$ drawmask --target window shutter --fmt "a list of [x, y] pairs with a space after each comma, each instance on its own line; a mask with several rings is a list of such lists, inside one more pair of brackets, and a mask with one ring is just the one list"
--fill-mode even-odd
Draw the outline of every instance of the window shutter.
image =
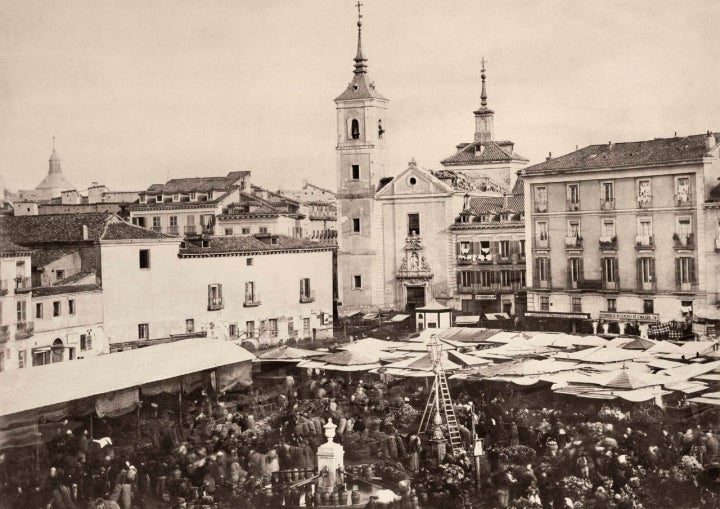
[[459, 256], [461, 253], [461, 244], [462, 243], [458, 242], [456, 244], [456, 256]]
[[551, 262], [550, 258], [546, 258], [547, 262], [547, 276], [548, 286], [551, 286], [552, 277], [551, 266]]
[[607, 263], [608, 263], [606, 258], [601, 258], [601, 278], [603, 282], [608, 282], [608, 274], [606, 268]]
[[690, 278], [689, 282], [692, 283], [696, 283], [695, 264], [695, 258], [691, 258], [687, 261], [689, 261], [689, 274]]
[[682, 282], [681, 277], [681, 267], [682, 259], [680, 258], [676, 258], [675, 261], [675, 275], [676, 285], [678, 285]]
[[208, 285], [208, 304], [210, 305], [212, 302], [212, 285]]
[[471, 250], [470, 253], [472, 254], [476, 254], [476, 255], [480, 253], [480, 243], [478, 242], [474, 242], [470, 243]]
[[571, 258], [567, 260], [567, 265], [566, 269], [567, 275], [567, 287], [570, 288], [572, 287], [572, 281], [573, 283], [572, 274], [572, 258]]
[[655, 268], [654, 258], [650, 258], [649, 260], [650, 266], [651, 275], [652, 283], [656, 283]]
[[638, 258], [636, 262], [637, 272], [637, 283], [639, 287], [642, 285], [642, 259]]
[[299, 293], [300, 295], [304, 295], [304, 280], [302, 279], [301, 278], [299, 282], [300, 286], [299, 289]]
[[462, 274], [459, 270], [456, 274], [457, 278], [457, 286], [460, 287], [461, 285], [461, 278]]
[[613, 262], [613, 279], [615, 283], [617, 288], [619, 289], [619, 272], [618, 259], [614, 257]]
[[539, 271], [540, 261], [540, 260], [541, 259], [537, 258], [533, 261], [535, 261], [534, 266], [534, 272], [533, 277], [534, 285], [537, 286], [540, 279], [539, 280], [540, 275]]
[[249, 284], [247, 281], [245, 284], [245, 296], [246, 300], [248, 300], [249, 294]]
[[218, 290], [218, 298], [221, 299], [222, 299], [222, 284], [218, 284], [217, 286]]
[[584, 271], [583, 260], [582, 258], [578, 258], [578, 280], [583, 282], [584, 278]]

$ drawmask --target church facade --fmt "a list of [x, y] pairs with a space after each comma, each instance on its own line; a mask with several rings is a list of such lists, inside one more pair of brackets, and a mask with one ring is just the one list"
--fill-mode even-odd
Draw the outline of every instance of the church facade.
[[[442, 161], [444, 170], [434, 171], [423, 168], [413, 160], [400, 174], [391, 175], [386, 165], [387, 146], [386, 119], [390, 101], [379, 93], [367, 73], [367, 61], [362, 50], [362, 22], [358, 20], [358, 43], [352, 80], [342, 94], [335, 99], [337, 120], [336, 170], [337, 182], [339, 315], [345, 315], [359, 311], [367, 313], [391, 309], [409, 311], [439, 302], [443, 306], [460, 309], [461, 300], [458, 295], [458, 233], [455, 226], [470, 197], [476, 200], [492, 199], [494, 204], [512, 195], [517, 171], [528, 161], [514, 152], [512, 142], [495, 141], [493, 137], [493, 111], [487, 107], [484, 66], [483, 75], [482, 107], [475, 112], [475, 134], [473, 143], [458, 145], [458, 153]], [[498, 299], [498, 309], [505, 300]]]

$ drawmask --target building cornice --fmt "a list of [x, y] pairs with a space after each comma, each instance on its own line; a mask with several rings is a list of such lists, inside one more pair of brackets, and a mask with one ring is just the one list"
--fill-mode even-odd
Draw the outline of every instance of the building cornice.
[[178, 258], [205, 258], [212, 257], [253, 256], [279, 254], [306, 253], [332, 251], [337, 250], [337, 246], [328, 246], [326, 245], [321, 247], [290, 249], [266, 250], [254, 250], [222, 252], [196, 253], [179, 253]]

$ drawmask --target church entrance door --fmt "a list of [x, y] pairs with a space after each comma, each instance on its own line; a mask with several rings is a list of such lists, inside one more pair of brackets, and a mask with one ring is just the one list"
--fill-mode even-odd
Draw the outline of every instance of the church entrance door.
[[411, 313], [417, 308], [425, 306], [425, 286], [406, 286], [406, 311]]

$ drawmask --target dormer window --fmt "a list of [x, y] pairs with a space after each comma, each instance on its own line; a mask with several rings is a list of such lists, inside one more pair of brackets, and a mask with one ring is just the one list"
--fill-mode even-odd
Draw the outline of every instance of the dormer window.
[[360, 134], [359, 121], [356, 119], [352, 119], [351, 124], [351, 138], [355, 140], [356, 140], [360, 138]]
[[140, 203], [146, 203], [146, 195], [140, 195], [139, 200]]
[[197, 199], [197, 193], [193, 192], [192, 191], [189, 195], [190, 200], [192, 201], [196, 201]]
[[180, 200], [180, 195], [178, 194], [173, 194], [172, 198], [173, 202], [179, 202]]
[[159, 195], [155, 197], [156, 204], [157, 203], [162, 203], [163, 200], [162, 195]]

